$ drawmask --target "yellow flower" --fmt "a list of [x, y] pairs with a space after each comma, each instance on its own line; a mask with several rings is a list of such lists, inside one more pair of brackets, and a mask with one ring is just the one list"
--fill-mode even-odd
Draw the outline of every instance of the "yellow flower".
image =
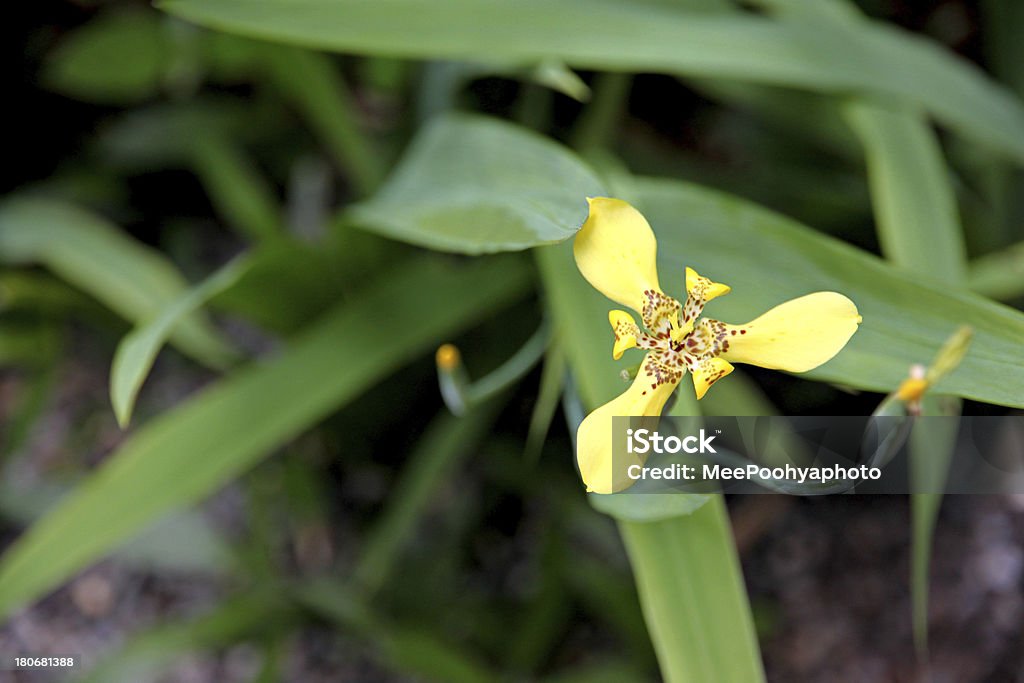
[[581, 424], [577, 433], [577, 461], [588, 492], [611, 493], [627, 488], [634, 482], [627, 476], [628, 466], [642, 462], [638, 455], [612, 464], [612, 416], [659, 416], [665, 403], [688, 370], [698, 399], [703, 397], [711, 385], [734, 370], [732, 363], [743, 363], [792, 372], [804, 372], [819, 366], [838, 354], [856, 330], [861, 318], [853, 301], [835, 292], [817, 292], [782, 303], [747, 324], [733, 325], [700, 316], [710, 300], [729, 293], [729, 287], [701, 276], [691, 268], [686, 269], [687, 298], [684, 305], [663, 292], [658, 281], [655, 237], [646, 219], [633, 207], [620, 199], [588, 198], [589, 216], [575, 238], [574, 253], [578, 268], [589, 283], [609, 298], [634, 310], [641, 318], [642, 328], [627, 311], [612, 310], [608, 317], [614, 332], [613, 357], [618, 360], [627, 349], [639, 348], [648, 352], [634, 381], [623, 394], [591, 413]]

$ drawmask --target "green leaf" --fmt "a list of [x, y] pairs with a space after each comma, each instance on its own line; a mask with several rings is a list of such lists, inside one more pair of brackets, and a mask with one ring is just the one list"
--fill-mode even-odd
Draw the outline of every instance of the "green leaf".
[[524, 461], [529, 465], [535, 465], [541, 453], [551, 425], [560, 404], [565, 384], [567, 371], [564, 352], [559, 339], [553, 338], [547, 350], [542, 368], [540, 382], [536, 400], [531, 415], [524, 450]]
[[353, 208], [351, 218], [362, 226], [386, 236], [437, 249], [476, 254], [520, 249], [561, 241], [573, 235], [587, 215], [584, 197], [601, 193], [601, 185], [591, 170], [563, 147], [521, 127], [486, 118], [457, 115], [436, 120], [419, 135], [382, 189], [372, 199]]
[[755, 632], [727, 513], [722, 496], [710, 496], [708, 503], [688, 516], [647, 523], [620, 522], [620, 528], [635, 574], [642, 607], [665, 680], [671, 683], [714, 681], [718, 683], [754, 683], [765, 680]]
[[460, 269], [433, 260], [413, 262], [381, 279], [307, 329], [276, 359], [254, 363], [143, 426], [61, 504], [22, 535], [0, 559], [0, 616], [38, 597], [140, 531], [148, 523], [172, 509], [189, 506], [231, 480], [266, 455], [440, 341], [523, 293], [528, 273], [516, 259], [482, 260]]
[[[148, 321], [185, 292], [188, 285], [177, 269], [158, 252], [133, 240], [102, 218], [72, 205], [60, 202], [34, 199], [12, 199], [0, 205], [0, 263], [19, 265], [43, 265], [60, 277], [91, 295], [128, 320], [138, 323]], [[235, 357], [234, 351], [199, 313], [193, 312], [180, 318], [171, 335], [172, 342], [184, 352], [211, 366], [222, 366]]]
[[877, 229], [883, 253], [889, 261], [908, 270], [925, 274], [929, 273], [952, 284], [962, 283], [966, 276], [966, 250], [954, 192], [937, 137], [922, 114], [906, 107], [894, 107], [858, 100], [847, 105], [844, 112], [848, 121], [859, 137], [865, 150]]
[[163, 19], [155, 13], [139, 11], [102, 15], [66, 36], [45, 62], [41, 80], [56, 91], [87, 101], [108, 104], [130, 104], [158, 94], [173, 58], [173, 45]]
[[806, 22], [789, 18], [773, 19], [749, 14], [723, 15], [655, 7], [642, 3], [524, 0], [376, 0], [166, 0], [159, 5], [171, 13], [211, 28], [310, 47], [354, 53], [429, 59], [495, 58], [538, 62], [555, 58], [574, 68], [658, 72], [791, 86], [832, 93], [882, 95], [919, 105], [942, 122], [1024, 162], [1024, 106], [1007, 91], [986, 78], [982, 72], [929, 40], [878, 22]]
[[250, 267], [251, 261], [243, 257], [230, 262], [201, 283], [192, 288], [168, 306], [155, 319], [137, 327], [120, 342], [114, 356], [110, 378], [110, 392], [112, 404], [119, 424], [123, 429], [129, 423], [137, 395], [159, 351], [179, 322], [205, 304], [207, 300], [235, 284]]
[[[685, 183], [638, 178], [635, 183], [637, 205], [653, 226], [659, 241], [659, 268], [667, 294], [681, 293], [685, 265], [733, 288], [729, 295], [713, 301], [706, 314], [735, 324], [748, 321], [785, 300], [820, 290], [836, 290], [856, 302], [864, 321], [847, 346], [831, 362], [799, 376], [839, 383], [853, 387], [888, 393], [906, 376], [910, 364], [926, 362], [960, 324], [972, 325], [976, 334], [969, 353], [958, 369], [939, 382], [936, 392], [1015, 407], [1024, 407], [1024, 352], [1019, 341], [1024, 337], [1024, 314], [928, 277], [906, 273], [861, 250], [807, 228], [787, 218], [737, 198]], [[670, 285], [675, 277], [679, 288]]]

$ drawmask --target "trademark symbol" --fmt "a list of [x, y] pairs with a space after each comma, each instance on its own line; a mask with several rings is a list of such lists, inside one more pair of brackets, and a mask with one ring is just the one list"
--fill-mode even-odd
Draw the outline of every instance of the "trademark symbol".
[[715, 430], [716, 434], [721, 434], [723, 430], [717, 429]]

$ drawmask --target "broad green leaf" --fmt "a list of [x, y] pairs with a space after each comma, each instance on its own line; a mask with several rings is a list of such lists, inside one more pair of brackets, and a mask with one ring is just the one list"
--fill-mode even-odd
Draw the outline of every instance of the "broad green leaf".
[[433, 260], [415, 261], [381, 279], [304, 331], [279, 357], [250, 365], [144, 425], [64, 501], [20, 537], [0, 559], [0, 616], [38, 597], [140, 531], [149, 522], [173, 509], [189, 506], [231, 480], [266, 455], [441, 340], [522, 294], [528, 275], [519, 260], [507, 259], [480, 261], [459, 269]]
[[718, 683], [755, 683], [765, 679], [752, 619], [727, 513], [722, 497], [717, 495], [691, 515], [648, 523], [620, 522], [619, 526], [632, 564], [643, 610], [665, 680], [671, 683], [714, 681]]
[[436, 120], [419, 135], [383, 188], [372, 199], [353, 208], [351, 218], [357, 223], [383, 235], [442, 250], [475, 253], [515, 250], [561, 241], [572, 235], [586, 218], [585, 196], [601, 193], [601, 185], [592, 171], [563, 147], [521, 127], [486, 118], [457, 115]]
[[[138, 323], [148, 321], [185, 292], [188, 284], [178, 270], [158, 252], [133, 240], [101, 217], [69, 204], [38, 199], [11, 199], [0, 206], [0, 263], [12, 265], [43, 265], [58, 276], [91, 295], [128, 320]], [[172, 342], [180, 349], [208, 365], [223, 366], [236, 354], [199, 313], [193, 312], [181, 318], [171, 336]]]
[[573, 68], [658, 72], [791, 86], [833, 93], [879, 95], [917, 104], [944, 123], [1024, 162], [1024, 105], [974, 67], [926, 39], [877, 22], [805, 22], [791, 18], [775, 19], [749, 14], [726, 15], [653, 7], [644, 3], [523, 0], [269, 0], [163, 0], [161, 8], [204, 26], [249, 36], [335, 51], [426, 59], [451, 58], [517, 59], [536, 62], [555, 57]]
[[864, 321], [847, 346], [829, 363], [800, 376], [886, 393], [895, 389], [913, 363], [927, 362], [955, 329], [965, 323], [976, 330], [971, 350], [958, 369], [939, 382], [936, 391], [981, 401], [1024, 408], [1024, 350], [1024, 314], [927, 276], [914, 275], [888, 265], [874, 256], [748, 202], [698, 186], [671, 181], [639, 179], [635, 182], [637, 206], [644, 212], [658, 236], [660, 278], [667, 293], [682, 295], [684, 267], [690, 266], [709, 277], [732, 286], [732, 292], [709, 305], [705, 314], [729, 322], [744, 323], [785, 300], [820, 290], [836, 290], [855, 301]]
[[110, 390], [111, 400], [118, 423], [124, 428], [129, 423], [137, 395], [159, 351], [180, 321], [205, 304], [207, 300], [235, 284], [251, 265], [251, 261], [243, 257], [227, 264], [204, 281], [189, 290], [168, 306], [153, 319], [137, 327], [120, 342], [114, 356], [110, 378]]
[[[951, 286], [943, 278], [906, 273], [867, 253], [744, 200], [687, 183], [638, 178], [621, 185], [649, 219], [658, 236], [662, 281], [667, 293], [684, 296], [683, 275], [686, 265], [732, 286], [732, 294], [712, 302], [707, 314], [734, 323], [746, 322], [783, 301], [816, 291], [835, 290], [853, 299], [865, 320], [846, 348], [834, 360], [803, 376], [886, 393], [894, 389], [911, 364], [928, 360], [954, 329], [966, 323], [978, 332], [970, 354], [958, 370], [941, 381], [936, 391], [999, 404], [1024, 407], [1024, 353], [1018, 340], [1024, 337], [1024, 317], [1018, 312]], [[390, 235], [455, 251], [514, 248], [513, 244], [479, 240], [475, 243], [450, 238], [451, 225], [465, 225], [460, 192], [482, 197], [500, 197], [511, 206], [524, 206], [519, 175], [505, 176], [503, 162], [492, 150], [506, 143], [523, 145], [526, 134], [513, 126], [458, 116], [441, 120], [430, 134], [459, 147], [456, 154], [419, 140], [433, 155], [414, 151], [400, 173], [401, 181], [392, 181], [411, 206], [416, 178], [438, 179], [430, 207], [459, 220], [444, 224], [386, 229]], [[580, 277], [567, 250], [559, 260], [545, 249], [538, 252], [551, 303], [559, 315], [558, 325], [610, 340], [605, 317], [611, 305]], [[573, 208], [589, 190], [570, 176], [556, 174], [549, 165], [539, 164], [530, 172], [531, 187], [546, 184], [565, 194], [563, 210], [550, 214], [551, 235], [570, 236], [582, 220]], [[622, 366], [611, 361], [609, 349], [594, 349], [568, 344], [571, 365], [588, 369], [587, 375], [575, 378], [585, 402], [608, 399], [597, 383], [615, 381]], [[383, 211], [364, 216], [366, 225], [398, 223]], [[369, 204], [386, 205], [400, 213], [404, 202], [385, 196]], [[556, 148], [567, 166], [582, 167], [569, 152]], [[585, 167], [575, 178], [587, 178]]]

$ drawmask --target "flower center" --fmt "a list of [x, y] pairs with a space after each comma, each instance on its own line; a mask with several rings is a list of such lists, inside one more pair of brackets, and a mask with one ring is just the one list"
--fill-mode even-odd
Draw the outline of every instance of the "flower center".
[[644, 330], [630, 321], [615, 325], [616, 337], [632, 336], [636, 337], [636, 346], [651, 351], [653, 367], [645, 369], [651, 377], [654, 385], [661, 384], [667, 381], [678, 381], [684, 369], [692, 372], [704, 360], [716, 357], [729, 348], [728, 337], [730, 333], [725, 323], [712, 319], [700, 317], [706, 302], [700, 290], [691, 292], [684, 306], [675, 299], [655, 290], [644, 291], [647, 302], [643, 310]]

